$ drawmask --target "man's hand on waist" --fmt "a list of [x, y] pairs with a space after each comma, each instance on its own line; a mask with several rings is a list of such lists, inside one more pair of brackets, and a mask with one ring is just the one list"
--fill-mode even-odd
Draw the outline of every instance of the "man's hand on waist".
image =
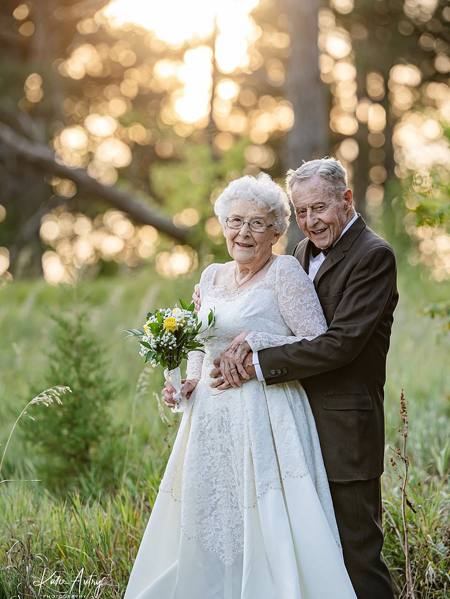
[[[210, 373], [212, 380], [210, 387], [220, 390], [224, 390], [230, 388], [232, 385], [225, 381], [220, 367], [220, 357], [213, 361], [215, 367]], [[253, 364], [253, 352], [250, 351], [243, 360], [242, 366], [248, 378], [244, 379], [238, 376], [237, 382], [234, 386], [238, 387], [248, 380], [255, 379], [256, 377], [255, 368]]]

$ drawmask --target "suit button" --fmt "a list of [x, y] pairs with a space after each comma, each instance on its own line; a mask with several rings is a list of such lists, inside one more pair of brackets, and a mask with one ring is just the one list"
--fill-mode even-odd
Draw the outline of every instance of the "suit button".
[[271, 371], [270, 369], [270, 374], [273, 375], [277, 374], [276, 373], [276, 371], [272, 369]]
[[278, 375], [281, 375], [282, 374], [282, 370], [280, 369], [278, 369], [277, 372]]
[[285, 368], [283, 368], [283, 374], [287, 374], [287, 369]]

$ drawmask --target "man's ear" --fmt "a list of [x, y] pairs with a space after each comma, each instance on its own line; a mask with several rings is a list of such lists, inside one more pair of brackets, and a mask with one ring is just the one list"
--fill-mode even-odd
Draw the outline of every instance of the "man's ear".
[[353, 203], [353, 194], [351, 189], [347, 188], [343, 196], [345, 202], [347, 203], [348, 207], [351, 207]]

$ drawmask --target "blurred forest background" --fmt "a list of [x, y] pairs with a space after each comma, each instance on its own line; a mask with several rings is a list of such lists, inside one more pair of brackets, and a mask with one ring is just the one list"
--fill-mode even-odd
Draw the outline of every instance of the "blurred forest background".
[[[123, 329], [141, 326], [147, 310], [173, 305], [178, 294], [188, 300], [204, 266], [227, 259], [221, 228], [212, 210], [215, 199], [229, 181], [246, 173], [268, 172], [282, 184], [287, 168], [297, 168], [302, 161], [331, 154], [347, 167], [357, 209], [372, 228], [392, 244], [398, 258], [401, 301], [396, 313], [386, 389], [387, 443], [400, 445], [398, 401], [402, 387], [409, 402], [409, 471], [407, 520], [416, 598], [445, 598], [450, 593], [449, 440], [450, 389], [449, 354], [450, 300], [450, 5], [447, 0], [170, 0], [3, 0], [0, 6], [0, 314], [2, 337], [0, 368], [1, 514], [0, 598], [37, 596], [33, 582], [46, 570], [63, 574], [60, 590], [81, 571], [102, 581], [98, 597], [121, 597], [176, 433], [177, 418], [167, 410], [161, 419], [154, 393], [162, 389], [162, 372], [143, 369], [136, 347], [124, 339]], [[387, 445], [385, 486], [385, 557], [391, 569], [397, 598], [406, 598], [405, 555], [398, 536], [403, 534], [401, 482], [388, 460], [393, 453]], [[39, 405], [49, 400], [37, 394], [54, 385], [69, 385], [73, 391], [60, 396], [64, 405]], [[288, 254], [301, 234], [294, 222], [275, 250]], [[9, 446], [7, 439], [17, 417], [33, 397], [38, 397], [18, 423]]]

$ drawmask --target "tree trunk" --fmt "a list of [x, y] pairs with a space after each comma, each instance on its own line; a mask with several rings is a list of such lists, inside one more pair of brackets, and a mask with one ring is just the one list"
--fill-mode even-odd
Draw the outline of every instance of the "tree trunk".
[[[285, 5], [291, 25], [291, 54], [287, 79], [287, 97], [293, 107], [295, 120], [293, 128], [287, 133], [283, 161], [283, 166], [286, 172], [290, 168], [296, 169], [305, 161], [322, 157], [327, 154], [329, 126], [329, 116], [326, 89], [320, 78], [319, 64], [318, 33], [318, 14], [321, 4], [320, 0], [285, 0]], [[288, 233], [288, 246], [286, 251], [290, 253], [294, 246], [303, 235], [294, 222]]]

